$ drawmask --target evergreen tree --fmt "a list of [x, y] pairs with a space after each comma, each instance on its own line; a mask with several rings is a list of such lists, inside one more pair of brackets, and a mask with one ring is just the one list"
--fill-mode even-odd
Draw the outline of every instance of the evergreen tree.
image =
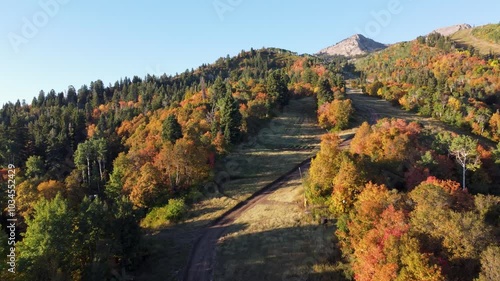
[[221, 76], [217, 76], [217, 77], [212, 87], [212, 92], [211, 101], [212, 105], [213, 105], [217, 104], [218, 100], [222, 98], [227, 92], [227, 90], [226, 85]]
[[220, 119], [220, 124], [224, 131], [224, 135], [228, 143], [234, 143], [238, 141], [240, 137], [240, 129], [242, 118], [241, 114], [239, 111], [239, 106], [229, 91], [224, 98], [219, 101]]
[[319, 85], [319, 90], [317, 94], [318, 104], [321, 105], [325, 103], [332, 102], [334, 98], [334, 94], [331, 88], [333, 88], [332, 87], [329, 80], [325, 78], [324, 78], [320, 80]]
[[266, 85], [268, 94], [273, 98], [276, 104], [280, 107], [282, 107], [288, 104], [290, 98], [288, 89], [287, 84], [289, 79], [287, 75], [278, 70], [271, 72], [268, 76]]
[[73, 251], [73, 271], [79, 271], [83, 280], [106, 280], [106, 276], [109, 272], [108, 260], [111, 255], [111, 228], [110, 222], [113, 222], [112, 214], [109, 212], [107, 204], [98, 198], [92, 200], [87, 197], [85, 197], [80, 206], [76, 223], [78, 230], [74, 235], [77, 242]]
[[181, 125], [178, 122], [175, 116], [175, 115], [172, 114], [167, 117], [163, 123], [162, 130], [162, 137], [164, 141], [168, 141], [174, 144], [177, 139], [179, 139], [183, 137]]

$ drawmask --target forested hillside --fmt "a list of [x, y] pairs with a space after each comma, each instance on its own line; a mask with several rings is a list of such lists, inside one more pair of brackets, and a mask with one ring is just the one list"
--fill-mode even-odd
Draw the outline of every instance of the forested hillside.
[[[337, 227], [335, 241], [340, 253], [332, 254], [328, 262], [316, 266], [318, 275], [327, 277], [315, 280], [494, 280], [498, 273], [499, 238], [500, 228], [500, 197], [488, 193], [498, 193], [498, 186], [489, 178], [499, 174], [498, 167], [494, 162], [499, 156], [494, 156], [472, 138], [444, 133], [436, 134], [414, 122], [408, 123], [400, 119], [382, 119], [372, 126], [364, 122], [356, 133], [347, 152], [340, 147], [341, 140], [335, 134], [328, 134], [323, 137], [320, 151], [312, 163], [306, 181], [306, 195], [310, 204], [319, 210], [328, 207], [328, 212], [323, 212], [323, 216], [335, 216]], [[465, 154], [469, 157], [463, 169], [463, 175], [467, 174], [466, 185], [460, 184], [462, 171], [460, 167]]]
[[476, 37], [487, 41], [493, 43], [499, 44], [500, 42], [500, 24], [490, 24], [482, 26], [472, 29], [472, 34]]
[[[274, 48], [246, 51], [174, 76], [125, 77], [107, 86], [100, 79], [78, 88], [71, 86], [64, 92], [42, 91], [29, 103], [18, 101], [4, 105], [0, 112], [0, 181], [2, 185], [0, 247], [0, 280], [126, 280], [130, 279], [149, 280], [212, 278], [214, 273], [222, 278], [250, 278], [251, 270], [236, 270], [247, 266], [264, 270], [257, 276], [305, 276], [303, 280], [496, 280], [499, 275], [500, 207], [500, 144], [500, 57], [458, 45], [453, 39], [432, 33], [356, 60], [356, 69], [343, 57], [316, 57]], [[496, 44], [496, 24], [472, 31], [475, 36]], [[11, 247], [16, 245], [16, 275], [6, 270]], [[368, 97], [356, 89], [346, 89], [345, 73], [352, 77], [351, 88], [361, 87]], [[259, 137], [274, 130], [279, 131], [263, 145]], [[293, 195], [281, 188], [292, 181]], [[253, 208], [244, 220], [238, 222], [238, 216]], [[282, 245], [272, 251], [265, 249], [274, 243]], [[440, 129], [429, 125], [434, 118]], [[318, 151], [319, 136], [325, 132]], [[15, 232], [8, 227], [15, 221]], [[233, 252], [234, 245], [244, 246]], [[221, 260], [215, 262], [216, 251]]]
[[386, 50], [363, 59], [358, 62], [358, 69], [363, 72], [363, 80], [367, 78], [366, 92], [371, 95], [378, 96], [395, 103], [407, 110], [414, 111], [424, 116], [431, 116], [455, 126], [469, 130], [474, 133], [498, 141], [500, 137], [500, 119], [498, 95], [500, 94], [500, 59], [493, 55], [481, 55], [473, 49], [463, 50], [455, 47], [454, 43], [450, 38], [434, 33], [426, 37], [420, 37], [414, 41], [396, 44]]
[[[134, 270], [142, 260], [139, 223], [151, 210], [155, 212], [149, 219], [163, 212], [159, 219], [172, 222], [180, 221], [187, 208], [205, 192], [203, 185], [212, 180], [215, 163], [231, 150], [232, 146], [255, 134], [261, 126], [293, 98], [319, 93], [324, 114], [329, 113], [327, 105], [345, 89], [343, 79], [338, 73], [347, 63], [339, 58], [326, 67], [315, 57], [300, 56], [282, 49], [262, 49], [243, 52], [234, 57], [221, 58], [215, 63], [174, 76], [153, 76], [125, 78], [107, 86], [99, 79], [77, 89], [71, 86], [63, 93], [41, 91], [29, 104], [19, 101], [4, 105], [0, 112], [0, 165], [2, 169], [2, 180], [7, 180], [7, 167], [15, 167], [16, 201], [18, 225], [17, 243], [19, 266], [16, 280], [48, 280], [56, 276], [66, 280], [101, 280], [120, 275], [121, 269]], [[330, 114], [324, 121], [324, 127], [344, 127], [346, 122]], [[13, 276], [2, 275], [2, 281]], [[3, 212], [4, 223], [8, 214]]]
[[[312, 163], [305, 181], [306, 196], [313, 209], [325, 216], [335, 216], [337, 229], [335, 239], [339, 252], [329, 258], [335, 262], [324, 262], [316, 267], [320, 276], [329, 276], [330, 280], [497, 280], [499, 260], [494, 257], [499, 255], [500, 207], [498, 182], [500, 149], [494, 145], [500, 138], [500, 117], [498, 96], [500, 92], [500, 60], [492, 54], [482, 55], [472, 48], [461, 50], [452, 39], [433, 33], [410, 42], [395, 44], [382, 51], [357, 60], [356, 65], [361, 77], [350, 85], [361, 85], [366, 95], [382, 98], [410, 112], [426, 117], [432, 117], [450, 125], [437, 128], [428, 121], [420, 123], [397, 119], [379, 119], [377, 114], [383, 114], [385, 101], [373, 102], [377, 107], [366, 107], [362, 104], [354, 104], [356, 109], [367, 111], [371, 124], [365, 122], [357, 130], [348, 150], [343, 147], [337, 134], [327, 134], [322, 138], [321, 149]], [[387, 114], [395, 117], [412, 115], [393, 110]]]

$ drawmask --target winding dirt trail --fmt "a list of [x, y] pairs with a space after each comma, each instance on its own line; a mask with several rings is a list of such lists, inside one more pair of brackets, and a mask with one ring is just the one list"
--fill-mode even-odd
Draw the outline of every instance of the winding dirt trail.
[[[185, 271], [183, 280], [188, 281], [211, 281], [213, 276], [215, 263], [215, 256], [218, 239], [223, 236], [236, 219], [247, 210], [259, 204], [267, 204], [267, 197], [279, 188], [287, 183], [301, 178], [301, 174], [307, 172], [310, 166], [311, 159], [308, 159], [295, 167], [290, 171], [263, 188], [248, 199], [240, 203], [216, 220], [205, 229], [197, 240], [194, 245]], [[340, 149], [348, 149], [352, 138], [348, 138], [340, 144]]]
[[218, 240], [228, 229], [232, 224], [242, 213], [258, 204], [265, 204], [266, 198], [278, 188], [288, 181], [295, 180], [300, 178], [300, 171], [306, 171], [310, 165], [310, 158], [300, 164], [292, 170], [265, 187], [248, 199], [240, 203], [219, 218], [206, 228], [198, 239], [193, 247], [184, 276], [184, 281], [207, 281], [212, 280], [214, 270], [216, 249]]

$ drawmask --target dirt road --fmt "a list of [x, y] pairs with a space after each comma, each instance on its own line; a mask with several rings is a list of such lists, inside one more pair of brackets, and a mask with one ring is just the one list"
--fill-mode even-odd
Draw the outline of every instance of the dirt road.
[[282, 176], [245, 201], [242, 202], [227, 212], [221, 217], [205, 229], [193, 247], [184, 276], [184, 281], [207, 281], [212, 280], [214, 270], [216, 249], [218, 239], [227, 231], [229, 226], [244, 212], [248, 209], [260, 203], [265, 203], [266, 198], [275, 190], [288, 181], [300, 178], [300, 172], [308, 169], [310, 164], [310, 159], [305, 161], [286, 174]]
[[[268, 185], [248, 199], [242, 202], [224, 214], [205, 229], [195, 243], [192, 250], [184, 276], [184, 281], [208, 281], [212, 280], [214, 270], [216, 249], [218, 240], [228, 231], [228, 229], [239, 216], [247, 210], [259, 204], [266, 204], [267, 197], [273, 193], [277, 189], [288, 182], [296, 180], [301, 178], [301, 174], [307, 172], [310, 166], [310, 159], [308, 159], [295, 167], [295, 168]], [[347, 137], [340, 145], [341, 149], [347, 149], [352, 139]]]

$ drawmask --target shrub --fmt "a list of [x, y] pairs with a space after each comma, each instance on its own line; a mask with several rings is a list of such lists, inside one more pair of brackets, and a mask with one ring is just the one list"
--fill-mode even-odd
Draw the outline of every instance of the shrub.
[[141, 226], [147, 228], [156, 228], [160, 227], [169, 223], [175, 223], [181, 221], [185, 215], [187, 211], [187, 206], [185, 203], [184, 199], [170, 199], [167, 205], [157, 208], [153, 208], [146, 216], [142, 221]]

